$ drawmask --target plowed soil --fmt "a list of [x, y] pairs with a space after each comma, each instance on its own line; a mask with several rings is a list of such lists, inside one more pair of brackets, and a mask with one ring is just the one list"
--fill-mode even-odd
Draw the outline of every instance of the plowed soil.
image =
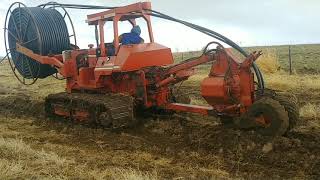
[[[0, 138], [20, 138], [34, 149], [42, 149], [49, 152], [53, 152], [64, 158], [75, 160], [68, 168], [72, 170], [73, 166], [83, 165], [87, 171], [102, 171], [109, 168], [133, 169], [146, 173], [155, 173], [157, 178], [182, 179], [232, 178], [259, 179], [320, 179], [320, 128], [318, 119], [309, 119], [302, 117], [296, 128], [285, 136], [271, 139], [260, 135], [252, 131], [242, 131], [221, 125], [217, 119], [188, 114], [180, 114], [169, 117], [146, 118], [141, 119], [142, 123], [134, 129], [129, 129], [119, 132], [115, 132], [79, 125], [72, 124], [67, 122], [47, 119], [44, 115], [44, 98], [47, 94], [63, 91], [63, 82], [52, 79], [41, 80], [37, 85], [30, 87], [21, 86], [12, 76], [9, 72], [3, 71], [0, 76]], [[320, 93], [312, 93], [306, 98], [304, 93], [292, 91], [298, 96], [301, 105], [311, 102], [318, 104], [320, 100]], [[84, 178], [76, 173], [66, 173], [66, 177], [75, 178]], [[190, 89], [198, 89], [195, 87], [186, 87]]]

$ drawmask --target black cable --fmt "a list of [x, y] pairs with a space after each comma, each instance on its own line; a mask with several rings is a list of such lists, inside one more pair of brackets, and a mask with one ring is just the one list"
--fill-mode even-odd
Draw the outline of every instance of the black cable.
[[13, 10], [10, 17], [8, 25], [8, 31], [12, 32], [8, 34], [9, 49], [15, 49], [11, 51], [12, 60], [18, 72], [26, 79], [44, 78], [58, 72], [57, 70], [49, 65], [42, 64], [26, 56], [15, 51], [17, 41], [18, 42], [25, 47], [32, 50], [35, 53], [42, 55], [61, 54], [63, 50], [67, 50], [70, 49], [70, 43], [68, 29], [63, 17], [57, 10], [51, 9], [46, 9], [38, 7], [21, 7]]
[[[245, 50], [229, 39], [222, 35], [209, 29], [190, 23], [185, 21], [174, 18], [159, 12], [152, 10], [145, 9], [148, 11], [154, 12], [150, 14], [149, 15], [165, 19], [180, 23], [189, 27], [193, 29], [197, 30], [201, 32], [217, 39], [229, 45], [237, 50], [246, 57], [248, 57], [248, 55]], [[263, 94], [265, 83], [264, 85], [264, 80], [261, 72], [257, 65], [254, 62], [252, 66], [255, 72], [256, 76], [258, 80], [258, 84], [259, 88]]]
[[49, 2], [47, 3], [38, 5], [38, 7], [44, 7], [48, 6], [55, 7], [61, 7], [75, 9], [114, 9], [119, 7], [100, 6], [94, 5], [89, 5], [73, 4], [66, 4], [53, 2]]

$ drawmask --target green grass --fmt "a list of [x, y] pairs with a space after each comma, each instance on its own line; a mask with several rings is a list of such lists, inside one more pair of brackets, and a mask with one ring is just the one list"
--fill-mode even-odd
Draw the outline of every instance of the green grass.
[[[311, 45], [292, 45], [291, 48], [292, 66], [294, 70], [298, 73], [311, 74], [319, 73], [320, 71], [320, 44], [315, 44]], [[259, 49], [263, 50], [267, 49], [271, 49], [276, 51], [280, 65], [282, 70], [288, 71], [289, 69], [289, 47], [290, 46], [287, 45], [283, 46], [261, 47], [247, 48], [250, 50], [255, 49], [253, 50]]]
[[[308, 45], [291, 45], [291, 50], [293, 66], [294, 72], [298, 73], [309, 74], [315, 74], [320, 72], [320, 44], [312, 44]], [[273, 46], [253, 47], [249, 47], [243, 48], [249, 52], [260, 50], [263, 52], [268, 50], [275, 51], [282, 70], [289, 71], [289, 45], [283, 45], [281, 46]], [[198, 52], [181, 52], [177, 53], [174, 53], [175, 62], [180, 62], [184, 59], [187, 59], [191, 57], [199, 56], [202, 53]]]

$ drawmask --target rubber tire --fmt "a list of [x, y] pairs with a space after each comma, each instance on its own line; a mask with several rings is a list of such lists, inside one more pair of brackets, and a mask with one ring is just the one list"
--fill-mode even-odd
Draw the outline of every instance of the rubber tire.
[[290, 93], [284, 92], [277, 92], [271, 89], [265, 89], [264, 97], [269, 97], [279, 102], [284, 107], [288, 114], [289, 120], [289, 127], [287, 131], [288, 132], [294, 128], [297, 124], [300, 118], [300, 115], [298, 102], [298, 98], [294, 95]]
[[266, 127], [258, 127], [256, 128], [257, 132], [263, 135], [270, 136], [280, 136], [284, 135], [287, 131], [289, 127], [289, 118], [284, 106], [282, 105], [277, 101], [273, 99], [268, 97], [264, 97], [252, 104], [247, 113], [247, 117], [250, 119], [254, 120], [254, 118], [258, 115], [262, 113], [267, 114], [272, 120], [270, 126]]
[[273, 99], [277, 100], [283, 107], [284, 105], [284, 107], [288, 114], [289, 120], [289, 127], [287, 132], [294, 128], [297, 124], [300, 118], [299, 108], [298, 106], [298, 102], [297, 98], [293, 95], [288, 93], [277, 93], [274, 97]]

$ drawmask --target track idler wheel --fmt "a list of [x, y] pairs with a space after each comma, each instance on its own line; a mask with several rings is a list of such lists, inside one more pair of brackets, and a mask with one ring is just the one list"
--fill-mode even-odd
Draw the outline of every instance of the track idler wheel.
[[246, 114], [243, 118], [241, 118], [239, 126], [243, 129], [250, 129], [254, 128], [257, 132], [263, 135], [270, 136], [280, 136], [285, 134], [289, 128], [289, 119], [288, 114], [284, 106], [280, 104], [280, 102], [268, 97], [264, 97], [257, 101], [251, 106]]

